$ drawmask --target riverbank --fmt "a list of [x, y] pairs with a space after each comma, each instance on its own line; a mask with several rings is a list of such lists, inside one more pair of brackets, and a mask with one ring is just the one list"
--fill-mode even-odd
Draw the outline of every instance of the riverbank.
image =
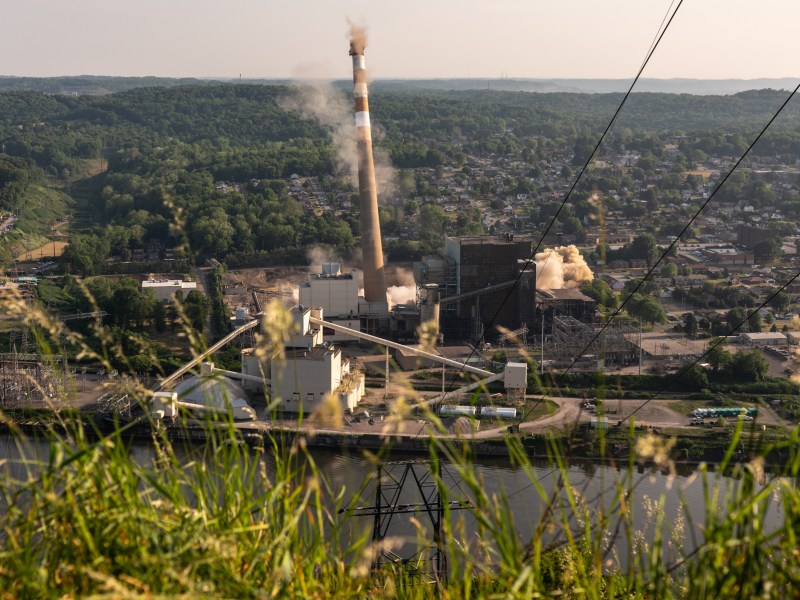
[[[314, 426], [312, 422], [262, 421], [232, 423], [237, 440], [254, 447], [268, 447], [277, 442], [290, 446], [302, 440], [306, 447], [336, 451], [428, 455], [433, 445], [456, 443], [459, 449], [478, 459], [485, 457], [509, 458], [520, 450], [531, 459], [548, 459], [556, 447], [570, 460], [606, 463], [627, 462], [633, 454], [637, 438], [654, 433], [676, 438], [671, 458], [675, 464], [690, 466], [721, 463], [729, 452], [734, 434], [733, 428], [705, 431], [693, 430], [691, 435], [682, 436], [641, 425], [632, 428], [626, 425], [602, 430], [592, 429], [587, 422], [565, 431], [550, 430], [546, 433], [528, 433], [511, 426], [459, 434], [449, 434], [436, 431], [428, 421], [419, 420], [410, 422], [423, 426], [410, 431], [389, 423], [379, 431], [343, 431]], [[141, 442], [151, 442], [155, 432], [163, 433], [169, 440], [203, 444], [215, 432], [232, 430], [229, 423], [186, 419], [153, 422], [142, 416], [127, 421], [105, 414], [76, 411], [55, 412], [5, 411], [0, 431], [9, 433], [18, 432], [34, 437], [55, 433], [61, 436], [68, 436], [72, 427], [79, 426], [86, 434], [98, 438], [120, 429], [126, 439]], [[734, 462], [746, 462], [757, 454], [763, 456], [768, 464], [781, 464], [787, 458], [779, 451], [764, 452], [765, 448], [789, 437], [773, 429], [767, 434], [754, 426], [744, 430], [731, 454]], [[453, 426], [454, 419], [443, 419], [442, 425], [445, 431]]]

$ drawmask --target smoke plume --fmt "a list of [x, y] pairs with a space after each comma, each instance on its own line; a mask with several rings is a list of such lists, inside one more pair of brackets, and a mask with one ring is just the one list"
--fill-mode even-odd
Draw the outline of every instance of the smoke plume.
[[547, 249], [535, 255], [536, 271], [536, 287], [540, 289], [556, 289], [577, 287], [583, 281], [592, 280], [594, 275], [576, 246], [570, 245]]
[[338, 255], [333, 249], [321, 246], [313, 246], [307, 251], [306, 256], [310, 264], [312, 273], [322, 273], [322, 265], [327, 262], [335, 262], [341, 265], [342, 261]]
[[367, 29], [366, 25], [354, 23], [348, 16], [346, 20], [348, 27], [347, 39], [348, 37], [350, 44], [351, 52], [355, 54], [363, 54], [367, 44]]
[[[288, 112], [296, 113], [300, 118], [315, 121], [330, 133], [334, 151], [334, 167], [337, 174], [347, 176], [353, 188], [358, 190], [358, 176], [356, 144], [352, 102], [340, 91], [334, 88], [331, 81], [316, 78], [321, 74], [307, 67], [290, 86], [289, 91], [277, 100], [278, 106]], [[373, 147], [373, 157], [379, 202], [383, 203], [396, 196], [398, 188], [398, 178], [387, 151], [380, 147]], [[378, 125], [373, 125], [372, 130], [375, 143], [380, 143], [384, 136], [384, 129]]]
[[409, 304], [416, 304], [416, 299], [417, 289], [412, 271], [408, 269], [398, 267], [394, 273], [394, 283], [387, 288], [387, 299], [390, 310], [394, 305]]

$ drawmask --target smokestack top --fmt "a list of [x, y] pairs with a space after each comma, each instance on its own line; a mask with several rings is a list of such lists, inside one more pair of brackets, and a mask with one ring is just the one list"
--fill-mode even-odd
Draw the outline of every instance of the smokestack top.
[[367, 43], [367, 30], [366, 26], [356, 24], [348, 18], [347, 21], [349, 29], [348, 34], [348, 38], [350, 41], [350, 47], [349, 54], [352, 56], [363, 56]]

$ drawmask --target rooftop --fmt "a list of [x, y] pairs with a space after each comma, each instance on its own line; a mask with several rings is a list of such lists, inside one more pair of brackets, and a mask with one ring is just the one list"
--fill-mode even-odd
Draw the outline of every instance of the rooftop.
[[582, 301], [593, 302], [594, 300], [584, 294], [577, 288], [562, 288], [560, 289], [537, 289], [536, 293], [541, 299], [546, 300], [550, 299], [555, 300], [578, 300]]

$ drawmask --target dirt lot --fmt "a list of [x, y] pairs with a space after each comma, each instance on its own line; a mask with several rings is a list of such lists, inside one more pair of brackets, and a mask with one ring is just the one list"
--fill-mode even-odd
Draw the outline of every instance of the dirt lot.
[[38, 248], [23, 253], [16, 257], [16, 260], [21, 262], [26, 261], [35, 261], [44, 258], [53, 258], [61, 256], [63, 254], [64, 248], [69, 244], [65, 241], [50, 241]]

